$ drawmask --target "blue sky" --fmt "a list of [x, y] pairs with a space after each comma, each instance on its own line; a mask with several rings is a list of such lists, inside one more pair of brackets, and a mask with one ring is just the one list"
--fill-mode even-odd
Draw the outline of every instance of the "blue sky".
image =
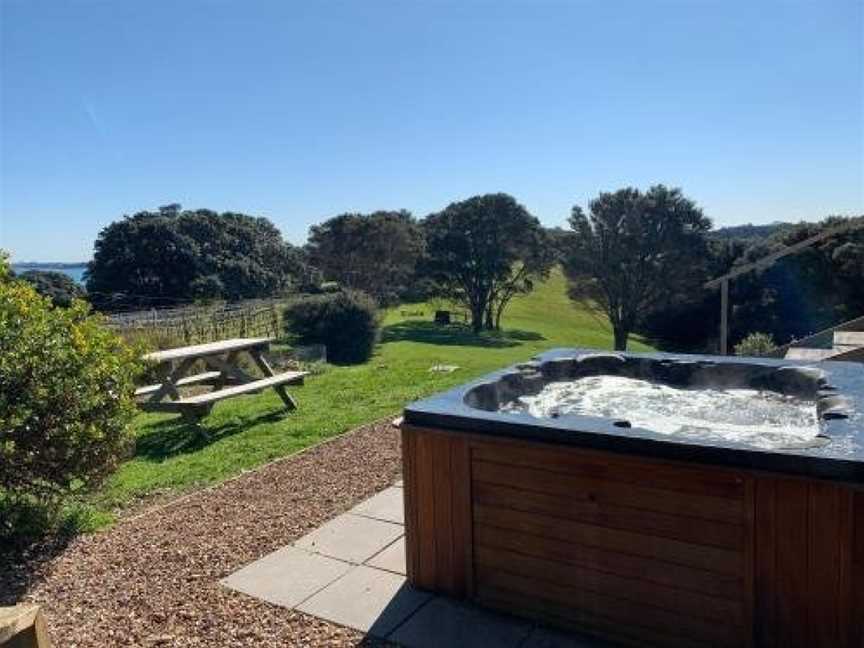
[[421, 216], [476, 193], [503, 191], [513, 194], [547, 225], [563, 225], [573, 204], [584, 204], [599, 191], [661, 182], [682, 187], [718, 225], [820, 218], [830, 213], [864, 212], [864, 19], [861, 2], [616, 1], [612, 2], [400, 1], [327, 2], [155, 0], [146, 2], [1, 0], [2, 80], [0, 151], [0, 244], [17, 259], [76, 260], [89, 259], [98, 230], [124, 214], [172, 202], [194, 207], [242, 211], [272, 218], [290, 242], [303, 243], [310, 224], [344, 211], [406, 208]]

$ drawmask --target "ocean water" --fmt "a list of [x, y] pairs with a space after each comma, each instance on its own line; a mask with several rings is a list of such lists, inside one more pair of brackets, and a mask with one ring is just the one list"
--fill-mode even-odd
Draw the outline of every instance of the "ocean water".
[[696, 438], [704, 440], [732, 441], [766, 449], [811, 445], [821, 430], [815, 403], [771, 392], [745, 389], [684, 389], [626, 377], [600, 375], [576, 380], [550, 383], [537, 395], [523, 397], [502, 407], [503, 411], [526, 412], [535, 417], [555, 417], [570, 414], [585, 415], [628, 420], [632, 425], [666, 435]]
[[19, 274], [29, 270], [36, 270], [60, 272], [66, 274], [79, 284], [83, 284], [83, 275], [86, 269], [85, 267], [72, 267], [50, 266], [34, 266], [23, 264], [12, 264], [12, 267], [15, 272]]

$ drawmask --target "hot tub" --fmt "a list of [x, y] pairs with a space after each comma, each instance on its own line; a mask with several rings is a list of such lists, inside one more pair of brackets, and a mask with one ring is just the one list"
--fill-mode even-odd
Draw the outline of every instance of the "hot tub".
[[402, 429], [405, 482], [408, 579], [416, 587], [475, 600], [483, 605], [633, 645], [690, 646], [864, 646], [864, 367], [850, 363], [823, 363], [815, 366], [793, 361], [657, 354], [614, 354], [563, 348], [406, 407]]

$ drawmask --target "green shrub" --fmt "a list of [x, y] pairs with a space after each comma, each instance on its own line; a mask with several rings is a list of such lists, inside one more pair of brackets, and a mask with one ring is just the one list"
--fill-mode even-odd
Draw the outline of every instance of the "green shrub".
[[298, 344], [324, 344], [327, 348], [327, 361], [337, 364], [349, 364], [362, 363], [371, 357], [380, 329], [377, 305], [371, 297], [358, 291], [347, 291], [307, 297], [291, 303], [284, 312], [285, 331]]
[[[138, 366], [135, 353], [117, 336], [102, 325], [100, 318], [92, 315], [84, 302], [75, 300], [68, 309], [53, 308], [49, 298], [40, 296], [28, 282], [11, 279], [4, 258], [0, 255], [0, 500], [7, 513], [18, 504], [25, 508], [42, 505], [47, 510], [57, 509], [67, 495], [82, 493], [99, 484], [126, 454], [132, 440], [129, 425], [135, 412], [133, 378]], [[4, 515], [0, 528], [0, 536], [14, 534], [13, 515]]]
[[735, 346], [734, 353], [739, 356], [765, 356], [771, 354], [777, 348], [770, 334], [759, 332], [755, 332], [750, 334]]

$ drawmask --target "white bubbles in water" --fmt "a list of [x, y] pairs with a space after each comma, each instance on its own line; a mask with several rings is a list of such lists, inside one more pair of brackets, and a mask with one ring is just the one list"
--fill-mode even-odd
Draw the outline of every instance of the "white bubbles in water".
[[696, 439], [743, 443], [766, 449], [810, 445], [821, 431], [815, 403], [772, 392], [743, 389], [685, 389], [626, 377], [599, 375], [568, 381], [550, 383], [537, 395], [523, 397], [501, 407], [502, 411], [526, 412], [535, 417], [552, 417], [571, 414], [628, 420], [635, 427], [641, 427], [658, 433]]

